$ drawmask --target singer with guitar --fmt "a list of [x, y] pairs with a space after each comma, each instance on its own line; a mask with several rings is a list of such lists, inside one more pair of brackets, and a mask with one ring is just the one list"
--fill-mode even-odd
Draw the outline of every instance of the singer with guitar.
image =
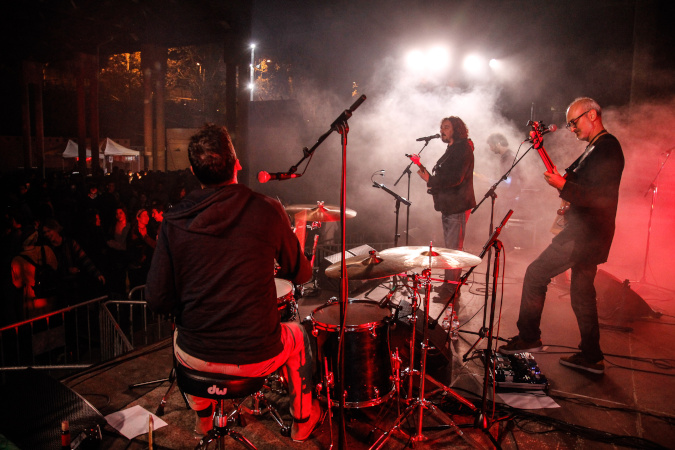
[[[542, 346], [540, 324], [548, 285], [553, 277], [571, 268], [571, 283], [570, 290], [571, 304], [577, 320], [581, 339], [579, 346], [580, 352], [559, 359], [562, 365], [597, 374], [604, 374], [604, 357], [599, 344], [600, 338], [594, 282], [598, 265], [606, 262], [614, 234], [620, 182], [624, 165], [624, 158], [621, 146], [617, 139], [605, 129], [602, 120], [602, 110], [596, 101], [590, 98], [578, 98], [570, 104], [567, 110], [567, 128], [576, 135], [577, 139], [588, 143], [584, 151], [566, 170], [566, 177], [561, 176], [553, 165], [544, 173], [545, 181], [560, 192], [560, 197], [569, 203], [564, 229], [554, 237], [552, 242], [526, 270], [517, 325], [519, 334], [497, 350], [503, 354], [538, 351]], [[536, 149], [541, 145], [541, 135], [534, 135], [533, 140]]]
[[[418, 174], [427, 184], [427, 192], [433, 196], [434, 208], [442, 213], [442, 222], [445, 244], [445, 248], [463, 250], [463, 246], [466, 226], [471, 209], [476, 205], [473, 186], [473, 174], [474, 164], [473, 143], [468, 137], [468, 129], [460, 117], [452, 116], [443, 119], [440, 128], [440, 136], [442, 141], [448, 145], [445, 152], [436, 163], [431, 174], [427, 170], [420, 162], [418, 155], [412, 155], [411, 159], [419, 166]], [[457, 282], [461, 275], [461, 269], [445, 270], [445, 282], [440, 291], [440, 295], [434, 300], [444, 304], [455, 289], [455, 285], [447, 282]]]

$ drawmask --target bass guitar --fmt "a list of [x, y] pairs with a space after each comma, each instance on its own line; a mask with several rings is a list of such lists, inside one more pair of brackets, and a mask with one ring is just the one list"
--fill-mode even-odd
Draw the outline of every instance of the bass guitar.
[[[553, 173], [556, 168], [545, 149], [543, 143], [542, 131], [546, 128], [541, 122], [528, 122], [532, 129], [529, 134], [534, 147], [538, 152], [548, 172]], [[552, 233], [557, 234], [565, 227], [566, 223], [565, 215], [569, 208], [570, 203], [562, 199], [560, 206], [557, 211], [557, 216], [552, 226], [551, 231]], [[568, 174], [564, 173], [563, 178], [567, 178]]]

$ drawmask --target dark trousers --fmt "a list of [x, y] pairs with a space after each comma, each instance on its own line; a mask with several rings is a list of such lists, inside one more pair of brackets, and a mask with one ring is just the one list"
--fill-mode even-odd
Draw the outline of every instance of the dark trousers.
[[527, 341], [537, 340], [541, 338], [540, 322], [548, 285], [553, 277], [571, 268], [572, 270], [570, 292], [571, 304], [576, 317], [581, 336], [581, 342], [579, 347], [583, 356], [591, 362], [596, 362], [604, 358], [599, 343], [599, 328], [594, 280], [597, 270], [597, 265], [583, 262], [575, 262], [571, 260], [574, 242], [570, 241], [562, 244], [553, 242], [541, 253], [539, 257], [528, 266], [524, 279], [519, 318], [517, 323], [520, 338]]

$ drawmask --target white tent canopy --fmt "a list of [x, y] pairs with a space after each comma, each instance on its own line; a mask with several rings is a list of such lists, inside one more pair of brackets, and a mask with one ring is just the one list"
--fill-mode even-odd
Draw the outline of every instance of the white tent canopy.
[[[66, 148], [62, 154], [62, 158], [79, 158], [78, 149], [78, 144], [71, 140], [69, 140], [67, 144]], [[91, 157], [91, 151], [90, 147], [86, 147], [86, 157], [89, 158]], [[101, 159], [105, 156], [101, 153], [99, 153], [99, 159]]]
[[139, 157], [140, 152], [125, 147], [113, 141], [109, 138], [106, 138], [106, 141], [103, 146], [104, 152], [101, 152], [106, 156], [134, 156]]

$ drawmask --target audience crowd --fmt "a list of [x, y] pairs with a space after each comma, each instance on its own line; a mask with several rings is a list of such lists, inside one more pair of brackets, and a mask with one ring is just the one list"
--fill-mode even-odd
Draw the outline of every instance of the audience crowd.
[[199, 183], [189, 170], [166, 172], [153, 171], [129, 173], [115, 167], [109, 174], [83, 176], [77, 173], [49, 172], [44, 177], [35, 171], [0, 174], [0, 193], [3, 203], [2, 228], [0, 247], [2, 255], [2, 304], [0, 308], [0, 326], [16, 323], [61, 308], [105, 295], [114, 299], [124, 299], [134, 287], [144, 284], [152, 257], [159, 227], [165, 210], [178, 202], [190, 191], [199, 188]]

